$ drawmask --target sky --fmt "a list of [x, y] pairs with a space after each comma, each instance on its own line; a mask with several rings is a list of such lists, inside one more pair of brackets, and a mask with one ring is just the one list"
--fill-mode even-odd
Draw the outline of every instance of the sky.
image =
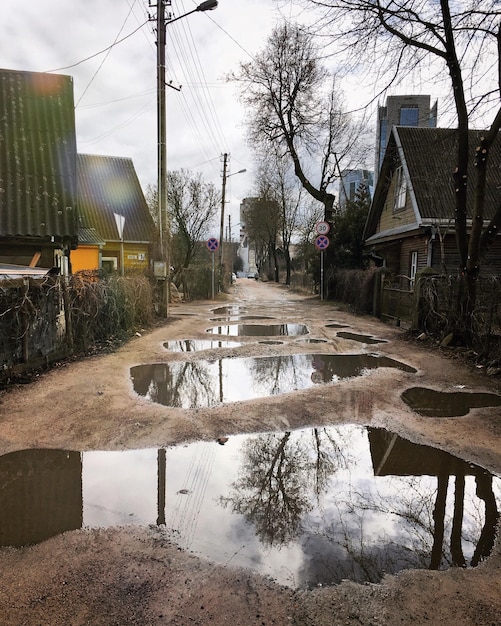
[[[64, 74], [73, 77], [76, 121], [77, 147], [79, 153], [131, 158], [143, 190], [157, 183], [157, 100], [156, 6], [148, 7], [148, 0], [42, 0], [22, 3], [0, 0], [3, 27], [0, 54], [0, 68], [6, 69]], [[193, 13], [166, 26], [166, 80], [173, 85], [166, 88], [167, 170], [186, 169], [201, 173], [204, 179], [222, 189], [222, 154], [229, 153], [225, 213], [231, 215], [232, 235], [238, 232], [239, 206], [242, 199], [252, 194], [254, 181], [252, 154], [245, 140], [245, 112], [239, 103], [236, 86], [226, 81], [225, 76], [263, 48], [274, 25], [281, 19], [277, 3], [272, 0], [219, 0], [219, 6], [213, 11]], [[166, 11], [176, 18], [191, 11], [200, 3], [193, 0], [173, 0]], [[292, 15], [291, 3], [285, 3], [288, 18]]]

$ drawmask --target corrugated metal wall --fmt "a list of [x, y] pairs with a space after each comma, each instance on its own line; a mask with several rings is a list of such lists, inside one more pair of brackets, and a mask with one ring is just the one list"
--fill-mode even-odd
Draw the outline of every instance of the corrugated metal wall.
[[76, 195], [76, 143], [72, 78], [67, 76], [5, 70], [0, 70], [0, 237], [37, 237], [76, 241], [77, 232]]

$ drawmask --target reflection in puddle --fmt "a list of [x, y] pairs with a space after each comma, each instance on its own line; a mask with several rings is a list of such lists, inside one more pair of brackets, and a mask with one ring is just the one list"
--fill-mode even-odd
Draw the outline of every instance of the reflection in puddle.
[[207, 330], [208, 333], [230, 336], [294, 336], [307, 334], [308, 330], [307, 326], [302, 324], [289, 324], [268, 324], [264, 325], [260, 324], [251, 325], [241, 324], [233, 324], [215, 327]]
[[325, 339], [313, 338], [306, 338], [302, 339], [298, 339], [297, 342], [300, 343], [309, 343], [314, 344], [327, 343], [327, 340]]
[[327, 328], [345, 328], [349, 326], [345, 324], [334, 323], [330, 323], [325, 326]]
[[263, 340], [258, 342], [259, 344], [272, 345], [283, 345], [284, 343], [284, 342], [277, 340]]
[[246, 310], [247, 312], [247, 308], [236, 304], [234, 305], [224, 306], [213, 309], [212, 312], [214, 315], [237, 316], [242, 315]]
[[453, 417], [464, 416], [473, 408], [501, 406], [501, 396], [495, 394], [487, 393], [455, 392], [442, 392], [426, 388], [414, 387], [403, 392], [401, 397], [412, 410], [423, 416], [436, 417]]
[[375, 338], [373, 336], [360, 334], [345, 331], [341, 331], [336, 334], [337, 337], [351, 340], [361, 342], [367, 344], [388, 343], [384, 340]]
[[180, 547], [202, 555], [216, 562], [249, 568], [292, 587], [306, 587], [349, 579], [361, 582], [379, 582], [384, 575], [411, 568], [442, 569], [477, 565], [490, 554], [493, 546], [501, 497], [501, 480], [482, 469], [434, 448], [419, 446], [383, 430], [347, 425], [223, 438], [224, 444], [204, 442], [164, 449], [121, 452], [76, 452], [28, 450], [0, 457], [0, 523], [3, 545], [20, 545], [18, 528], [27, 529], [22, 540], [28, 544], [78, 526], [103, 527], [127, 524], [164, 524], [170, 539]]
[[166, 342], [163, 344], [166, 349], [173, 352], [192, 352], [211, 349], [222, 348], [238, 347], [242, 346], [242, 343], [229, 340], [199, 340], [188, 339], [184, 340], [174, 340]]
[[240, 315], [238, 316], [227, 316], [223, 317], [211, 318], [210, 321], [217, 322], [231, 322], [251, 320], [255, 320], [274, 319], [270, 316], [256, 315]]
[[309, 388], [318, 383], [336, 382], [342, 379], [361, 375], [367, 370], [382, 367], [397, 368], [406, 372], [415, 373], [415, 369], [405, 364], [387, 357], [374, 354], [341, 355], [337, 354], [299, 354], [278, 356], [227, 358], [186, 362], [143, 364], [130, 368], [134, 391], [149, 400], [163, 405], [188, 409], [211, 407], [219, 404], [267, 397]]

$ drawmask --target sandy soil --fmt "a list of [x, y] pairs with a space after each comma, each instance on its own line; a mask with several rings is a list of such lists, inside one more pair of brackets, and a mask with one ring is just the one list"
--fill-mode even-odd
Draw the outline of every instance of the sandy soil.
[[[224, 302], [171, 305], [169, 321], [164, 327], [142, 333], [116, 352], [61, 366], [38, 377], [35, 382], [11, 389], [0, 396], [0, 454], [28, 448], [57, 448], [73, 450], [117, 450], [163, 446], [200, 439], [212, 440], [224, 435], [347, 422], [386, 427], [417, 443], [434, 445], [501, 475], [501, 418], [499, 408], [475, 409], [462, 418], [423, 418], [404, 407], [399, 395], [406, 387], [418, 385], [449, 391], [460, 385], [466, 390], [500, 392], [500, 382], [460, 360], [439, 354], [425, 345], [405, 340], [403, 331], [370, 318], [352, 316], [330, 303], [295, 294], [283, 287], [241, 279]], [[492, 556], [475, 569], [456, 569], [443, 572], [417, 570], [386, 577], [381, 584], [360, 585], [349, 582], [305, 592], [285, 588], [249, 572], [212, 564], [171, 546], [160, 527], [127, 527], [93, 531], [86, 529], [68, 532], [31, 547], [0, 549], [0, 624], [5, 625], [208, 625], [288, 625], [303, 626], [428, 624], [501, 625], [501, 543], [498, 537]], [[336, 332], [325, 327], [326, 320], [348, 324], [352, 331], [388, 339], [390, 343], [378, 344], [377, 351], [416, 367], [417, 375], [389, 369], [376, 370], [366, 377], [273, 398], [189, 411], [152, 404], [134, 394], [128, 372], [131, 365], [188, 358], [186, 354], [169, 353], [162, 345], [167, 339], [205, 338], [212, 308], [230, 303], [244, 303], [259, 312], [290, 322], [308, 323], [313, 337], [334, 339]], [[312, 351], [310, 344], [259, 345], [255, 340], [237, 349], [242, 356]], [[327, 344], [315, 344], [314, 352], [337, 350], [336, 340]]]

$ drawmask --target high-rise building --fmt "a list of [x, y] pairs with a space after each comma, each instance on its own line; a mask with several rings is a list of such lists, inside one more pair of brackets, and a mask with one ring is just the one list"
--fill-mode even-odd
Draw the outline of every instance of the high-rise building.
[[430, 107], [431, 99], [430, 95], [397, 95], [387, 97], [385, 106], [378, 106], [378, 112], [376, 144], [375, 165], [374, 173], [376, 182], [383, 159], [389, 135], [392, 127], [397, 126], [430, 127], [435, 128], [437, 124], [437, 101]]
[[341, 175], [339, 187], [339, 206], [342, 212], [346, 205], [347, 201], [354, 200], [358, 191], [364, 186], [370, 198], [372, 198], [374, 187], [374, 174], [372, 171], [365, 169], [355, 169], [351, 170], [345, 170], [341, 172]]

